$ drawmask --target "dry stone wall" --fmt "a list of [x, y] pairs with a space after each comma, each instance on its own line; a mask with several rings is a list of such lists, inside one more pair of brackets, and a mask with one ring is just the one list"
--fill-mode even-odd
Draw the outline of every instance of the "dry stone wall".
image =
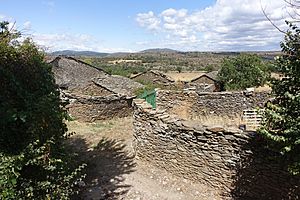
[[223, 116], [233, 117], [242, 115], [243, 110], [256, 108], [257, 107], [262, 107], [267, 101], [270, 95], [270, 94], [266, 92], [260, 93], [254, 93], [251, 95], [246, 95], [242, 92], [212, 92], [198, 93], [194, 91], [175, 91], [159, 90], [157, 94], [157, 104], [159, 108], [167, 109], [169, 111], [173, 110], [174, 108], [179, 107], [185, 104], [189, 106], [188, 111], [191, 119], [196, 118], [199, 116], [206, 116], [210, 115]]
[[140, 159], [144, 159], [164, 168], [172, 173], [206, 184], [219, 189], [223, 191], [224, 199], [298, 199], [299, 197], [299, 178], [290, 176], [284, 169], [281, 163], [268, 158], [273, 154], [265, 150], [262, 140], [253, 132], [246, 132], [236, 129], [227, 129], [218, 126], [212, 127], [204, 127], [194, 122], [182, 120], [168, 114], [166, 109], [161, 109], [153, 110], [149, 104], [142, 100], [134, 100], [134, 143], [136, 154]]
[[128, 98], [125, 96], [115, 95], [117, 94], [106, 96], [92, 96], [72, 94], [64, 93], [62, 98], [69, 103], [66, 107], [69, 114], [77, 120], [87, 122], [91, 122], [96, 120], [100, 120], [111, 119], [117, 117], [124, 117], [132, 115], [132, 98]]
[[256, 108], [257, 107], [263, 107], [267, 101], [269, 97], [269, 93], [263, 92], [265, 93], [254, 93], [251, 95], [246, 95], [242, 92], [218, 92], [214, 93], [198, 93], [198, 97], [197, 100], [191, 109], [194, 115], [208, 115], [229, 116], [242, 115], [243, 110]]
[[187, 91], [182, 90], [178, 91], [172, 90], [157, 90], [156, 103], [158, 108], [163, 109], [169, 110], [177, 106], [181, 106], [183, 102], [191, 104], [194, 104], [197, 100], [198, 95], [197, 94], [195, 91], [191, 91], [185, 90]]

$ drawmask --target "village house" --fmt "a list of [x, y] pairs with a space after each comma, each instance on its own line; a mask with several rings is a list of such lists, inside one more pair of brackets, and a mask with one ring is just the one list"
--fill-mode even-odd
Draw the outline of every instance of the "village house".
[[169, 88], [173, 86], [175, 82], [171, 77], [167, 76], [167, 75], [155, 70], [148, 70], [150, 71], [143, 72], [132, 76], [131, 79], [135, 81], [139, 82], [145, 85], [151, 84], [166, 88]]
[[144, 87], [145, 86], [140, 83], [136, 82], [128, 78], [122, 76], [114, 75], [103, 75], [105, 76], [100, 76], [96, 78], [93, 79], [93, 83], [99, 87], [101, 87], [115, 94], [118, 94], [126, 96], [129, 98], [133, 98], [136, 96], [135, 93], [137, 90]]
[[185, 82], [185, 88], [192, 88], [196, 90], [198, 92], [217, 92], [221, 91], [221, 87], [220, 83], [218, 79], [218, 71], [211, 71], [213, 72], [206, 73], [196, 78], [195, 78], [188, 82]]
[[59, 86], [61, 90], [61, 98], [69, 104], [66, 107], [70, 115], [80, 121], [88, 121], [88, 122], [96, 120], [110, 119], [116, 117], [125, 117], [132, 114], [132, 101], [135, 96], [134, 94], [137, 89], [145, 87], [143, 85], [125, 77], [110, 75], [103, 70], [71, 57], [66, 57], [58, 56], [49, 63], [53, 66], [52, 68], [56, 82]]
[[90, 83], [92, 78], [109, 74], [103, 70], [99, 68], [97, 68], [89, 64], [77, 59], [72, 57], [62, 56], [58, 56], [48, 63], [52, 65], [52, 70], [54, 74], [55, 80], [61, 89], [67, 90], [71, 91], [76, 88], [80, 88], [84, 87]]

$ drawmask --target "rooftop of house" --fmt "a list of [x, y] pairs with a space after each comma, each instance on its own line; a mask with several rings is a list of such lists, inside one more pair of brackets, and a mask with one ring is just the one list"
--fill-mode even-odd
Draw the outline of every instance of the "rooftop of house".
[[150, 70], [143, 72], [132, 76], [129, 78], [133, 79], [137, 77], [143, 75], [141, 74], [152, 73], [165, 79], [169, 81], [170, 82], [174, 82], [176, 81], [167, 75], [159, 71], [155, 70]]
[[145, 86], [132, 80], [128, 78], [122, 76], [114, 75], [102, 75], [104, 76], [100, 76], [93, 79], [93, 82], [97, 85], [102, 87], [114, 93], [129, 96], [127, 97], [131, 97], [135, 96], [135, 91], [139, 89], [144, 87]]
[[218, 81], [218, 71], [211, 71], [213, 72], [206, 73], [199, 76], [191, 80], [190, 82], [193, 82], [197, 80], [202, 77], [208, 77], [208, 78], [213, 80], [214, 81]]
[[53, 66], [52, 70], [54, 74], [56, 82], [60, 87], [68, 89], [71, 89], [79, 87], [83, 87], [90, 82], [91, 79], [94, 78], [108, 74], [108, 73], [101, 69], [79, 60], [72, 57], [62, 56], [58, 56], [48, 62]]

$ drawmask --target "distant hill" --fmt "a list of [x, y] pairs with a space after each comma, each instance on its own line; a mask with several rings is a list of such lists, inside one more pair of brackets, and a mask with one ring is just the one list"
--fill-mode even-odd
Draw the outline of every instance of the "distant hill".
[[167, 48], [154, 48], [152, 49], [148, 49], [138, 52], [139, 53], [178, 53], [179, 51]]
[[50, 55], [55, 56], [63, 55], [66, 56], [81, 56], [98, 57], [103, 57], [109, 55], [109, 53], [105, 53], [90, 51], [79, 51], [67, 50], [63, 50], [61, 51], [57, 51], [50, 53]]

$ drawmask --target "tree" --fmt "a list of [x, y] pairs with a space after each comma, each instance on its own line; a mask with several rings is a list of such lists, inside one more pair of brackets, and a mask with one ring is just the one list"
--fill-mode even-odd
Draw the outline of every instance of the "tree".
[[176, 69], [177, 72], [178, 70], [178, 73], [181, 73], [183, 69], [182, 70], [182, 66], [177, 66]]
[[275, 66], [278, 72], [285, 77], [281, 80], [273, 80], [272, 85], [272, 89], [275, 99], [273, 102], [269, 102], [266, 107], [263, 126], [257, 132], [264, 137], [268, 142], [268, 147], [276, 152], [278, 152], [287, 164], [289, 171], [294, 174], [300, 174], [300, 93], [300, 30], [298, 27], [287, 22], [290, 28], [290, 30], [286, 32], [284, 41], [281, 44], [283, 55], [277, 58]]
[[0, 199], [44, 199], [48, 198], [59, 199], [69, 199], [70, 195], [74, 192], [74, 183], [78, 178], [78, 172], [79, 168], [69, 166], [71, 163], [64, 149], [64, 141], [67, 128], [63, 121], [67, 113], [63, 109], [59, 96], [59, 92], [51, 72], [51, 67], [44, 62], [44, 55], [28, 38], [23, 42], [18, 42], [19, 33], [15, 31], [11, 32], [8, 28], [8, 22], [0, 22], [0, 29], [0, 120]]
[[221, 69], [218, 75], [220, 82], [224, 86], [226, 90], [232, 90], [245, 89], [249, 87], [259, 86], [263, 85], [266, 81], [268, 76], [267, 69], [267, 65], [263, 62], [261, 58], [256, 55], [242, 54], [236, 57], [224, 59], [222, 65]]

